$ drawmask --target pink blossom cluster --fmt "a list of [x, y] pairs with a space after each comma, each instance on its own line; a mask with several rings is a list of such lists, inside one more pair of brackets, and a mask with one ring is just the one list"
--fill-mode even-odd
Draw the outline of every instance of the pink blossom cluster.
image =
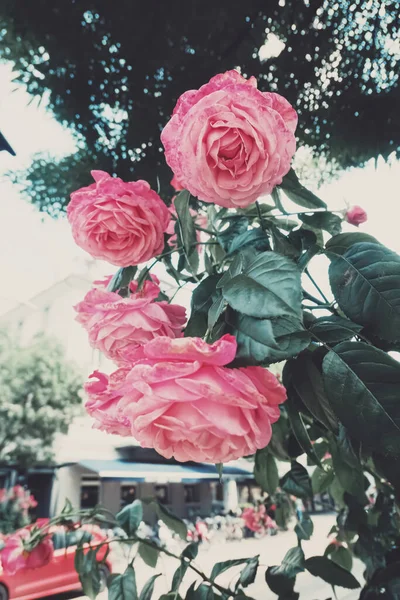
[[262, 504], [257, 507], [250, 507], [243, 510], [241, 517], [243, 520], [246, 527], [250, 530], [256, 533], [260, 533], [265, 532], [268, 528], [272, 528], [277, 527], [275, 523], [267, 513], [266, 507]]
[[0, 509], [3, 514], [4, 512], [3, 507], [9, 508], [8, 507], [12, 506], [14, 510], [21, 512], [25, 516], [27, 516], [29, 510], [34, 508], [37, 506], [37, 502], [33, 495], [21, 485], [17, 485], [9, 489], [3, 488], [0, 489]]

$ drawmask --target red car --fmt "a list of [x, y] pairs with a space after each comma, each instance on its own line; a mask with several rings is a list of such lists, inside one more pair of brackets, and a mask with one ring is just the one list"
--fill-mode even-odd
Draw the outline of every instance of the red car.
[[[83, 534], [82, 530], [68, 531], [61, 527], [55, 527], [52, 536], [54, 548], [54, 555], [49, 564], [36, 569], [21, 570], [13, 575], [6, 575], [0, 572], [0, 600], [32, 600], [64, 592], [82, 590], [74, 565], [75, 552], [80, 538]], [[101, 591], [105, 590], [108, 576], [112, 571], [112, 563], [110, 559], [112, 552], [110, 552], [104, 564], [100, 565], [101, 583]], [[98, 528], [91, 528], [91, 545], [99, 544], [107, 539], [104, 533]], [[105, 555], [107, 548], [106, 544], [97, 552], [97, 558], [100, 562]]]

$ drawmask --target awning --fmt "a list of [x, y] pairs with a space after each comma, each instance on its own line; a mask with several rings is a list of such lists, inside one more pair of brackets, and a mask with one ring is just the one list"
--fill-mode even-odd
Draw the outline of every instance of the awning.
[[[188, 483], [195, 483], [201, 481], [219, 481], [219, 475], [215, 466], [211, 464], [202, 463], [198, 464], [168, 464], [148, 463], [130, 462], [116, 459], [112, 460], [101, 460], [90, 459], [80, 461], [78, 464], [83, 467], [98, 474], [101, 479], [128, 479], [140, 482], [165, 483], [179, 482]], [[245, 480], [253, 477], [252, 471], [245, 469], [227, 465], [223, 469], [222, 479], [228, 479]]]

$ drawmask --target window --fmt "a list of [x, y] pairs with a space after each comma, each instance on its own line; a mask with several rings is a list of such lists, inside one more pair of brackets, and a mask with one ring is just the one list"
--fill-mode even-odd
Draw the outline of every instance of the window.
[[132, 485], [121, 485], [120, 501], [121, 507], [122, 508], [127, 505], [132, 503], [137, 497], [137, 493], [136, 486]]
[[87, 509], [94, 508], [99, 502], [99, 481], [88, 482], [90, 481], [83, 481], [81, 485], [81, 492], [80, 503], [81, 509]]
[[168, 487], [165, 485], [156, 485], [155, 488], [155, 495], [158, 501], [162, 504], [167, 504], [169, 503], [168, 492]]
[[212, 501], [215, 502], [223, 502], [224, 495], [223, 494], [223, 484], [221, 483], [211, 482], [210, 485], [211, 489]]
[[186, 504], [200, 503], [200, 493], [199, 486], [197, 485], [184, 485], [184, 499]]

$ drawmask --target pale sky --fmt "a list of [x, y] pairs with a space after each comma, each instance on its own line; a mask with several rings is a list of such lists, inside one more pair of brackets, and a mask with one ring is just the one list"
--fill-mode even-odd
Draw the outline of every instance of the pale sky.
[[[72, 273], [80, 272], [89, 257], [74, 244], [66, 218], [55, 220], [40, 213], [21, 196], [18, 189], [5, 179], [4, 174], [7, 170], [19, 169], [28, 165], [36, 152], [45, 151], [58, 156], [70, 153], [74, 147], [71, 135], [45, 110], [46, 102], [45, 97], [40, 105], [27, 94], [22, 87], [13, 83], [11, 69], [8, 64], [0, 64], [0, 129], [18, 155], [13, 158], [5, 152], [0, 152], [0, 250], [2, 259], [0, 263], [0, 313], [6, 311], [16, 303], [26, 300], [55, 282]], [[392, 249], [400, 253], [400, 240], [398, 234], [400, 218], [400, 201], [399, 194], [400, 162], [395, 162], [390, 166], [379, 160], [377, 168], [372, 162], [363, 169], [355, 169], [344, 174], [339, 180], [325, 186], [318, 193], [327, 202], [330, 209], [343, 209], [347, 203], [361, 205], [368, 213], [369, 220], [359, 229], [373, 235]], [[314, 275], [327, 281], [323, 261], [316, 260], [312, 269]], [[291, 204], [290, 210], [303, 210]], [[105, 272], [110, 272], [110, 267], [104, 266]], [[356, 229], [346, 225], [345, 229]]]

